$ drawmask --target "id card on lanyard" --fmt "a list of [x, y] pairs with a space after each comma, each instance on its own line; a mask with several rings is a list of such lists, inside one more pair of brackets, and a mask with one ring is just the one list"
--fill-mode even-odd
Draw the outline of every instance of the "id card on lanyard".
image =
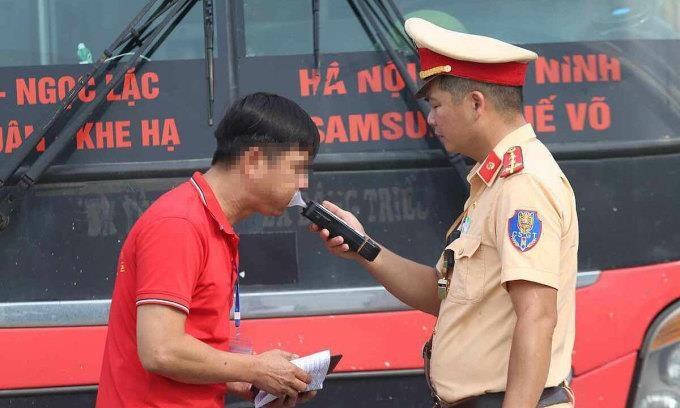
[[235, 295], [234, 304], [234, 315], [235, 335], [229, 337], [229, 352], [244, 354], [252, 354], [253, 350], [252, 343], [249, 339], [245, 338], [240, 335], [241, 316], [240, 293], [240, 285], [239, 283], [240, 277], [237, 263], [234, 257], [233, 264], [233, 269], [235, 277], [234, 291]]

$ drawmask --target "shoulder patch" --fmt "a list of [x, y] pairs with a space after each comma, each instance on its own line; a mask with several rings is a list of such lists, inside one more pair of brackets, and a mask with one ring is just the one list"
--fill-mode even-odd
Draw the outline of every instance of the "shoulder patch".
[[522, 151], [521, 147], [517, 146], [513, 146], [507, 150], [503, 157], [502, 166], [498, 177], [504, 178], [516, 173], [520, 172], [524, 169]]
[[511, 242], [519, 251], [524, 252], [528, 251], [536, 245], [540, 238], [542, 229], [542, 223], [539, 218], [537, 211], [517, 209], [513, 215], [508, 221], [508, 234]]

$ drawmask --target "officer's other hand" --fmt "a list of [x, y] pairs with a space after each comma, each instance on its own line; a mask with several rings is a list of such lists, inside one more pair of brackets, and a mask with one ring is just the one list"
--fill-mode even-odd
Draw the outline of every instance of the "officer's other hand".
[[286, 403], [286, 396], [293, 405], [279, 405], [282, 406], [294, 406], [298, 399], [298, 394], [304, 391], [311, 380], [310, 375], [289, 361], [298, 357], [294, 354], [280, 350], [270, 350], [254, 357], [256, 364], [254, 371], [252, 384], [256, 387], [278, 397], [281, 403]]
[[[338, 236], [331, 238], [330, 233], [327, 229], [321, 229], [315, 224], [311, 224], [309, 228], [311, 232], [318, 232], [321, 238], [330, 252], [337, 256], [338, 256], [350, 259], [357, 258], [357, 254], [349, 251], [349, 246], [345, 244], [342, 237]], [[322, 205], [352, 228], [364, 235], [366, 234], [362, 225], [352, 213], [343, 209], [329, 201], [323, 201]]]

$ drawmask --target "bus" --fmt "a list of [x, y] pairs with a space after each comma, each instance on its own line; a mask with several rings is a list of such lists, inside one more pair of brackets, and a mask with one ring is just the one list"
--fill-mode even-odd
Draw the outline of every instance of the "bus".
[[[577, 298], [576, 338], [571, 379], [579, 408], [670, 408], [680, 406], [680, 4], [677, 0], [310, 0], [151, 0], [147, 3], [130, 0], [5, 0], [0, 3], [0, 335], [0, 405], [12, 407], [91, 407], [95, 401], [117, 256], [127, 233], [141, 212], [162, 193], [186, 180], [196, 170], [207, 170], [214, 147], [213, 128], [232, 100], [255, 91], [275, 92], [295, 100], [312, 115], [323, 139], [305, 198], [331, 200], [355, 213], [375, 240], [409, 258], [433, 266], [443, 247], [445, 231], [461, 210], [468, 192], [465, 176], [473, 164], [466, 157], [446, 155], [426, 124], [427, 107], [413, 97], [418, 61], [402, 28], [403, 18], [418, 16], [450, 29], [498, 38], [538, 52], [540, 58], [529, 66], [524, 94], [525, 114], [574, 186], [581, 229]], [[401, 304], [355, 264], [330, 256], [296, 209], [278, 218], [255, 217], [235, 226], [241, 238], [242, 333], [253, 339], [256, 352], [276, 347], [303, 355], [326, 349], [345, 356], [309, 407], [430, 407], [431, 403], [423, 375], [421, 348], [431, 333], [435, 318]], [[230, 407], [250, 406], [228, 398]]]

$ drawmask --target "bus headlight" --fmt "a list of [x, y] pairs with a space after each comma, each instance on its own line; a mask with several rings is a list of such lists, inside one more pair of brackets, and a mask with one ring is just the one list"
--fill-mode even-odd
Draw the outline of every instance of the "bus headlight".
[[668, 391], [664, 391], [664, 392], [648, 394], [642, 399], [639, 405], [642, 408], [680, 408], [680, 397], [676, 394], [672, 392]]
[[680, 302], [676, 302], [659, 316], [652, 325], [640, 351], [636, 371], [636, 379], [637, 385], [634, 381], [632, 385], [635, 392], [633, 396], [633, 408], [680, 408]]
[[667, 384], [672, 385], [680, 386], [680, 344], [677, 344], [666, 351], [664, 358], [661, 375], [663, 379]]

